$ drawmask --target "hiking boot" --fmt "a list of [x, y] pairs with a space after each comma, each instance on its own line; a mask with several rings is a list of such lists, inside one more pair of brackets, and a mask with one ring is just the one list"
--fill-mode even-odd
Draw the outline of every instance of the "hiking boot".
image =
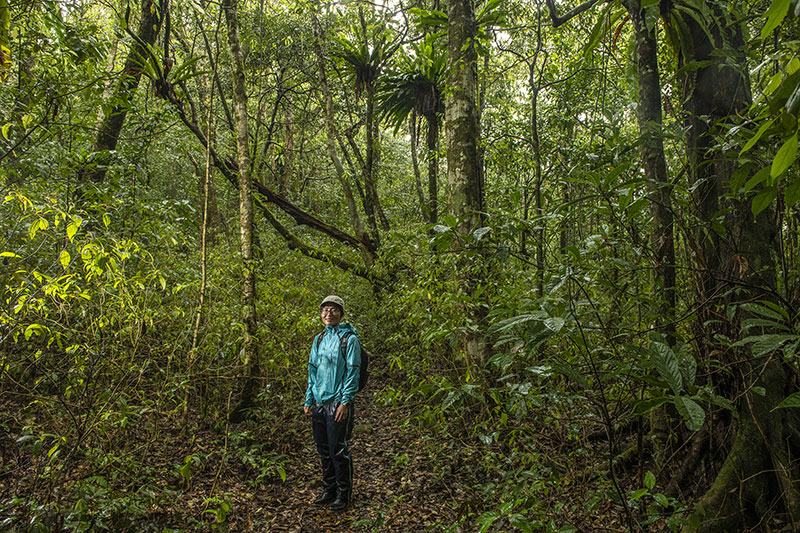
[[334, 501], [329, 506], [330, 511], [344, 511], [347, 507], [349, 502], [347, 500], [343, 495], [340, 494], [336, 496]]
[[329, 504], [338, 498], [335, 490], [324, 490], [313, 502], [314, 504], [319, 505], [324, 505]]

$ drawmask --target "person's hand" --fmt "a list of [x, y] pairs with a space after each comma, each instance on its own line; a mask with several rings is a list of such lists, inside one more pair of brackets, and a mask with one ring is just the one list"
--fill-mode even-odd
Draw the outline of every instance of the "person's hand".
[[346, 403], [340, 405], [337, 409], [334, 420], [337, 422], [342, 422], [347, 419], [348, 411], [348, 406]]
[[312, 407], [310, 406], [305, 405], [304, 408], [304, 412], [305, 416], [312, 416]]

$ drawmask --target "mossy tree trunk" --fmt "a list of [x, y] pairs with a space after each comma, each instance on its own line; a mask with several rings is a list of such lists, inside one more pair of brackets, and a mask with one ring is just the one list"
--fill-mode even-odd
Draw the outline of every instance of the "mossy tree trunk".
[[247, 104], [244, 69], [240, 45], [237, 13], [235, 0], [223, 0], [222, 7], [225, 15], [233, 74], [233, 95], [235, 114], [235, 124], [239, 193], [239, 211], [240, 243], [242, 266], [242, 300], [241, 317], [243, 322], [241, 357], [244, 368], [237, 405], [231, 410], [230, 417], [232, 421], [239, 421], [253, 404], [259, 370], [256, 347], [255, 277], [253, 255], [253, 209], [251, 167], [251, 159], [249, 153], [247, 114]]
[[103, 181], [106, 175], [108, 159], [107, 154], [115, 150], [128, 112], [145, 67], [146, 58], [151, 57], [148, 48], [154, 45], [163, 18], [162, 3], [151, 0], [142, 0], [140, 17], [136, 34], [131, 36], [133, 40], [121, 74], [109, 100], [110, 105], [104, 108], [104, 115], [99, 124], [92, 149], [92, 153], [101, 155], [95, 157], [96, 164], [84, 168], [80, 176], [82, 180], [98, 183]]
[[797, 427], [791, 410], [773, 408], [796, 387], [779, 353], [768, 353], [755, 357], [748, 349], [720, 346], [718, 339], [723, 336], [736, 341], [746, 336], [741, 323], [748, 316], [742, 304], [754, 302], [778, 303], [776, 277], [777, 237], [773, 209], [767, 208], [754, 218], [749, 201], [730, 189], [731, 178], [738, 165], [734, 154], [725, 153], [718, 145], [714, 135], [751, 104], [751, 96], [743, 32], [726, 4], [709, 0], [705, 29], [689, 16], [687, 25], [691, 32], [692, 46], [680, 49], [681, 65], [702, 65], [688, 71], [684, 79], [684, 112], [686, 117], [688, 170], [698, 230], [693, 237], [698, 307], [697, 320], [698, 353], [708, 367], [717, 369], [706, 377], [717, 393], [735, 401], [735, 417], [714, 417], [719, 423], [729, 423], [728, 437], [715, 444], [727, 451], [711, 486], [698, 501], [688, 529], [710, 533], [739, 531], [754, 527], [769, 513], [784, 513], [797, 527], [800, 509], [796, 484], [800, 473], [794, 463], [800, 450], [797, 446]]
[[[445, 114], [447, 147], [449, 210], [459, 221], [458, 231], [464, 238], [482, 223], [484, 195], [481, 164], [479, 153], [479, 131], [477, 101], [477, 53], [475, 47], [476, 25], [473, 0], [454, 0], [448, 3], [448, 92], [445, 102]], [[459, 344], [468, 365], [473, 367], [482, 366], [488, 358], [488, 344], [482, 331], [483, 321], [483, 305], [474, 298], [463, 311], [464, 325]], [[481, 283], [480, 261], [473, 261], [462, 254], [457, 274], [466, 294], [475, 295]]]

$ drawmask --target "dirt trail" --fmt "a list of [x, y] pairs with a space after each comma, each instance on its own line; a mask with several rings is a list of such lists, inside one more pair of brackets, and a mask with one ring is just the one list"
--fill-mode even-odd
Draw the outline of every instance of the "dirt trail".
[[433, 475], [433, 461], [428, 458], [421, 436], [409, 428], [400, 427], [402, 413], [375, 404], [372, 397], [382, 384], [372, 378], [366, 389], [356, 397], [356, 419], [351, 445], [355, 473], [353, 500], [346, 512], [336, 513], [311, 503], [321, 487], [319, 462], [308, 419], [301, 434], [304, 441], [286, 465], [286, 483], [272, 483], [258, 498], [261, 508], [252, 522], [255, 530], [275, 532], [404, 531], [438, 531], [455, 520], [449, 484]]

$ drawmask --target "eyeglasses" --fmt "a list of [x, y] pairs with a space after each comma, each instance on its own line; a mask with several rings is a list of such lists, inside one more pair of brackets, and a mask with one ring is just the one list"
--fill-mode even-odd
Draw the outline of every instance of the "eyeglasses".
[[321, 309], [321, 314], [337, 314], [339, 313], [339, 309], [334, 307], [326, 307]]

